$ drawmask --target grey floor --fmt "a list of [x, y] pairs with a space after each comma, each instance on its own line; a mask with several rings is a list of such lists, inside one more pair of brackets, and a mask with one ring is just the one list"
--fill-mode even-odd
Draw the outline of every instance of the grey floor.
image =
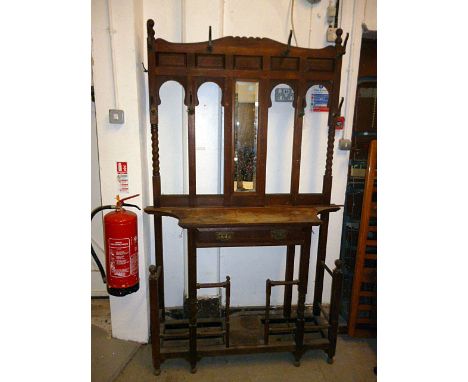
[[300, 367], [293, 366], [292, 355], [285, 353], [250, 355], [222, 357], [208, 357], [201, 360], [198, 365], [198, 370], [196, 374], [190, 374], [188, 363], [184, 360], [168, 360], [163, 363], [161, 375], [157, 377], [152, 374], [151, 349], [149, 345], [143, 345], [133, 342], [113, 339], [110, 334], [110, 319], [107, 300], [92, 300], [92, 381], [98, 382], [115, 381], [121, 382], [128, 381], [162, 381], [167, 382], [190, 381], [240, 381], [244, 382], [265, 381], [308, 381], [365, 382], [378, 380], [372, 369], [376, 366], [376, 339], [356, 339], [343, 335], [339, 336], [336, 355], [334, 364], [330, 365], [326, 362], [326, 354], [321, 351], [309, 351], [302, 358]]

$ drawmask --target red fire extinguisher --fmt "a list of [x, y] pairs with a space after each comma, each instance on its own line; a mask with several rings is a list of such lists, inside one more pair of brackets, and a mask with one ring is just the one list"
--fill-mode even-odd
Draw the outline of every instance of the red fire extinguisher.
[[104, 233], [106, 264], [106, 274], [92, 246], [91, 247], [91, 253], [100, 271], [104, 283], [107, 283], [107, 290], [110, 295], [117, 296], [123, 296], [135, 292], [139, 289], [138, 254], [138, 246], [137, 215], [133, 212], [125, 210], [123, 206], [140, 208], [135, 205], [125, 203], [123, 201], [139, 196], [139, 194], [120, 199], [117, 194], [117, 202], [115, 206], [109, 205], [96, 208], [91, 215], [91, 219], [99, 212], [103, 210], [110, 209], [114, 210], [104, 216]]

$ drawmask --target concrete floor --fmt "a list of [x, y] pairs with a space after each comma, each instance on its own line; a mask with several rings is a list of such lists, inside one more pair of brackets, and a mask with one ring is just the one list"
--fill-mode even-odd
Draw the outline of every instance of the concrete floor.
[[106, 315], [106, 300], [93, 300], [92, 341], [92, 381], [99, 382], [114, 381], [118, 382], [135, 381], [162, 381], [167, 382], [190, 381], [240, 381], [244, 382], [265, 381], [274, 381], [359, 382], [376, 381], [378, 377], [373, 373], [373, 369], [376, 364], [376, 339], [355, 339], [343, 335], [339, 336], [336, 355], [334, 364], [330, 365], [326, 362], [326, 354], [322, 351], [309, 351], [302, 358], [300, 367], [293, 366], [292, 355], [287, 353], [267, 354], [203, 358], [198, 364], [198, 370], [196, 374], [191, 374], [188, 362], [180, 359], [167, 360], [163, 363], [161, 375], [157, 377], [153, 375], [150, 345], [143, 345], [129, 341], [123, 341], [111, 338], [107, 329], [102, 327], [107, 323], [99, 318], [100, 313]]

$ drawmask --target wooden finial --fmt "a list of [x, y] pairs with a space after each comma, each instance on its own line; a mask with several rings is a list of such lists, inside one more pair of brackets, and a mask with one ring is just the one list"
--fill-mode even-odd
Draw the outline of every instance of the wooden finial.
[[337, 270], [340, 270], [342, 266], [342, 260], [338, 259], [335, 260], [335, 265]]
[[336, 32], [337, 38], [336, 36], [335, 43], [337, 46], [341, 45], [342, 41], [342, 38], [341, 37], [343, 33], [343, 30], [340, 28], [338, 28]]
[[154, 26], [155, 24], [153, 19], [148, 19], [147, 22], [147, 32], [148, 38], [153, 38], [153, 40], [155, 35]]

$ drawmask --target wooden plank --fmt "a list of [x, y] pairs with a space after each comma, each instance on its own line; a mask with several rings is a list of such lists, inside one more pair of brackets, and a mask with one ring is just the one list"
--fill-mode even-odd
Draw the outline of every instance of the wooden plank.
[[357, 308], [360, 311], [371, 311], [376, 309], [376, 306], [369, 304], [359, 304]]
[[[376, 268], [365, 268], [365, 260], [368, 255], [366, 251], [368, 245], [377, 245], [377, 240], [367, 240], [368, 231], [370, 230], [369, 223], [371, 217], [377, 214], [373, 207], [376, 207], [376, 203], [372, 201], [373, 188], [374, 188], [377, 163], [377, 140], [372, 140], [370, 146], [368, 160], [368, 166], [366, 173], [362, 206], [360, 227], [356, 255], [353, 284], [352, 289], [350, 305], [350, 311], [348, 321], [348, 334], [353, 337], [356, 333], [356, 324], [362, 323], [358, 317], [359, 298], [363, 295], [361, 289], [361, 283], [376, 283], [377, 273]], [[376, 231], [376, 228], [371, 229]]]
[[[283, 344], [278, 344], [264, 345], [260, 344], [250, 345], [234, 346], [227, 348], [223, 345], [199, 346], [198, 355], [202, 357], [207, 356], [233, 355], [266, 353], [275, 352], [294, 352], [296, 346], [291, 342]], [[162, 354], [163, 359], [178, 358], [184, 358], [190, 353], [184, 348], [174, 349], [162, 349], [161, 356]], [[320, 339], [310, 340], [304, 344], [304, 350], [320, 349], [324, 350], [328, 349], [329, 344], [327, 339]]]
[[365, 318], [357, 318], [356, 321], [357, 324], [376, 324], [376, 320], [375, 319]]
[[[288, 245], [287, 248], [286, 260], [285, 275], [285, 281], [293, 281], [294, 271], [295, 245]], [[284, 317], [290, 317], [291, 313], [292, 287], [292, 285], [286, 285], [284, 289], [284, 293], [283, 310]]]
[[375, 268], [367, 268], [363, 266], [360, 271], [360, 282], [367, 283], [376, 283], [377, 279], [377, 269]]
[[232, 227], [254, 225], [287, 225], [296, 224], [319, 225], [323, 222], [316, 216], [329, 208], [326, 207], [278, 206], [271, 207], [231, 207], [227, 208], [209, 207], [190, 207], [186, 208], [182, 207], [162, 207], [158, 208], [154, 207], [146, 207], [144, 212], [164, 216], [171, 216], [179, 219], [179, 225], [184, 228], [201, 228], [230, 226]]
[[[159, 336], [164, 340], [188, 340], [189, 338], [189, 331], [184, 331], [186, 332], [176, 333], [164, 333]], [[215, 331], [197, 332], [197, 338], [213, 338], [222, 337], [225, 335], [226, 331], [224, 330], [217, 330]]]
[[371, 291], [360, 291], [359, 294], [359, 296], [364, 297], [375, 297], [377, 296], [377, 292]]

